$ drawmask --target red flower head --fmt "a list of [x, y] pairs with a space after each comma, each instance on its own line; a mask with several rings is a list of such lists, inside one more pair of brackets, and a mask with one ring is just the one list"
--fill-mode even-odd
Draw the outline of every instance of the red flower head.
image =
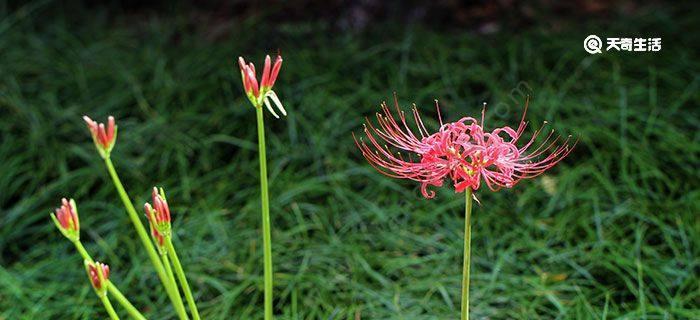
[[283, 59], [278, 54], [273, 67], [269, 55], [266, 55], [262, 77], [259, 85], [256, 77], [255, 66], [251, 63], [246, 63], [243, 57], [239, 57], [239, 63], [244, 89], [249, 99], [255, 108], [260, 108], [264, 104], [270, 112], [277, 118], [279, 117], [272, 107], [270, 101], [271, 99], [281, 113], [286, 117], [286, 112], [275, 92], [272, 89], [281, 68]]
[[468, 156], [469, 160], [465, 170], [474, 178], [465, 185], [477, 191], [480, 186], [481, 176], [491, 190], [496, 191], [502, 188], [511, 188], [523, 179], [533, 178], [540, 175], [566, 157], [573, 149], [576, 143], [570, 144], [571, 136], [563, 139], [559, 136], [554, 136], [553, 129], [542, 142], [535, 146], [535, 141], [542, 131], [543, 127], [535, 131], [526, 143], [518, 148], [517, 144], [528, 124], [525, 120], [527, 109], [527, 103], [517, 130], [508, 126], [497, 128], [491, 132], [484, 132], [483, 128], [485, 108], [482, 112], [481, 125], [474, 120], [469, 126], [469, 132], [475, 145], [473, 151]]
[[[382, 113], [377, 113], [377, 128], [368, 119], [364, 129], [368, 141], [359, 140], [353, 135], [356, 143], [369, 163], [380, 172], [390, 177], [410, 179], [421, 183], [421, 191], [424, 197], [433, 198], [436, 192], [428, 190], [428, 186], [441, 186], [446, 178], [452, 180], [456, 192], [463, 192], [467, 187], [478, 190], [482, 176], [491, 190], [496, 190], [501, 187], [511, 188], [521, 179], [535, 177], [554, 165], [568, 154], [572, 148], [568, 144], [568, 139], [557, 147], [558, 138], [550, 142], [550, 137], [534, 151], [527, 153], [528, 148], [532, 145], [539, 131], [539, 129], [525, 146], [519, 148], [514, 145], [525, 129], [526, 123], [522, 121], [517, 131], [507, 127], [499, 128], [490, 133], [485, 133], [475, 118], [465, 117], [455, 122], [443, 124], [437, 104], [440, 127], [436, 133], [430, 134], [425, 127], [415, 106], [412, 111], [417, 130], [417, 134], [412, 131], [407, 122], [405, 114], [395, 102], [399, 117], [398, 122], [386, 104], [382, 103]], [[392, 152], [389, 146], [405, 151], [406, 155]], [[505, 140], [500, 134], [506, 135]]]
[[143, 206], [150, 225], [151, 234], [163, 254], [164, 250], [165, 240], [164, 236], [169, 236], [171, 227], [171, 219], [169, 207], [165, 197], [164, 192], [161, 187], [160, 192], [159, 192], [158, 188], [154, 187], [152, 193], [152, 199], [153, 205], [147, 203]]
[[98, 123], [87, 116], [84, 116], [83, 119], [87, 124], [92, 136], [95, 145], [103, 158], [109, 157], [109, 155], [115, 143], [117, 132], [117, 128], [114, 117], [110, 116], [108, 118], [108, 125], [105, 127], [104, 123]]
[[55, 213], [51, 214], [52, 219], [62, 234], [72, 241], [76, 241], [79, 240], [79, 234], [80, 228], [77, 207], [73, 199], [68, 200], [63, 198], [60, 208], [55, 209]]
[[107, 289], [109, 274], [110, 270], [108, 265], [98, 262], [92, 262], [85, 260], [85, 265], [88, 276], [91, 283], [94, 288], [98, 294], [105, 294]]

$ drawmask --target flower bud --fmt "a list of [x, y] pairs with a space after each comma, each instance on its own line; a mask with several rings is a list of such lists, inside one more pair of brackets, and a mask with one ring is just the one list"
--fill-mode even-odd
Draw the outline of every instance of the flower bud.
[[110, 270], [108, 265], [98, 262], [91, 262], [87, 260], [84, 260], [85, 267], [90, 281], [93, 287], [98, 295], [102, 295], [106, 294], [107, 289], [109, 282], [109, 274]]
[[109, 116], [107, 126], [105, 127], [104, 123], [98, 123], [87, 116], [84, 116], [83, 119], [87, 124], [96, 147], [102, 158], [108, 158], [116, 140], [117, 132], [117, 128], [114, 117]]
[[154, 208], [156, 213], [155, 218], [157, 223], [162, 224], [166, 224], [164, 223], [170, 224], [171, 220], [170, 212], [169, 207], [165, 198], [163, 189], [161, 188], [159, 193], [159, 189], [153, 186], [152, 195], [152, 200]]
[[68, 200], [65, 198], [62, 199], [61, 207], [55, 209], [55, 213], [51, 213], [51, 217], [57, 227], [65, 237], [72, 241], [78, 241], [80, 229], [77, 207], [73, 199]]
[[166, 252], [165, 243], [166, 237], [170, 237], [171, 231], [171, 218], [170, 211], [163, 189], [159, 189], [154, 187], [152, 191], [152, 205], [148, 203], [144, 204], [144, 209], [150, 226], [151, 234], [162, 255]]
[[240, 56], [238, 61], [244, 89], [248, 98], [255, 108], [260, 108], [264, 105], [273, 116], [279, 118], [272, 106], [273, 103], [281, 113], [286, 116], [286, 111], [278, 97], [272, 89], [281, 68], [283, 59], [278, 55], [273, 65], [269, 55], [265, 58], [261, 81], [258, 82], [253, 63], [248, 63]]
[[163, 235], [158, 231], [157, 224], [155, 220], [156, 212], [149, 203], [144, 204], [144, 209], [146, 213], [146, 216], [149, 222], [149, 228], [153, 239], [161, 255], [166, 254], [167, 251], [165, 247], [165, 240]]

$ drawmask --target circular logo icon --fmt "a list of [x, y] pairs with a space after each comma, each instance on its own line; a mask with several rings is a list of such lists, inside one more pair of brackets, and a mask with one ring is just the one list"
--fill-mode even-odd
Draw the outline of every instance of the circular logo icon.
[[595, 54], [602, 53], [601, 49], [603, 44], [601, 39], [598, 36], [594, 35], [590, 35], [584, 39], [584, 48], [587, 52], [591, 54]]

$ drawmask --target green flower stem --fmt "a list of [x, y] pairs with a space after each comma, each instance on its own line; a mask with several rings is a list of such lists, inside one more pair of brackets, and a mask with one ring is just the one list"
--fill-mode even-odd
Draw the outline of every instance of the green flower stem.
[[[108, 290], [127, 311], [131, 316], [132, 318], [140, 320], [147, 320], [128, 300], [112, 282], [110, 281], [108, 286]], [[90, 255], [87, 252], [82, 244], [79, 240], [73, 242], [83, 259], [90, 262], [94, 262]]]
[[178, 308], [178, 300], [180, 305], [182, 305], [181, 298], [177, 292], [177, 287], [172, 287], [171, 282], [166, 274], [162, 263], [148, 235], [144, 226], [140, 220], [137, 213], [122, 184], [115, 170], [111, 159], [108, 157], [104, 159], [110, 175], [122, 201], [127, 210], [129, 217], [132, 222], [143, 245], [146, 250], [151, 261], [161, 282], [165, 288], [171, 302], [177, 311], [180, 319], [188, 319], [187, 315], [184, 311], [184, 308]]
[[102, 294], [104, 295], [100, 295], [100, 299], [102, 300], [103, 304], [109, 315], [112, 320], [119, 320], [119, 318], [114, 309], [106, 294]]
[[163, 254], [161, 255], [163, 262], [168, 277], [170, 284], [169, 282], [171, 288], [175, 294], [177, 301], [175, 305], [176, 310], [179, 315], [184, 315], [185, 320], [187, 317], [185, 308], [181, 297], [175, 281], [175, 277], [171, 268], [169, 259], [167, 254]]
[[80, 254], [82, 256], [83, 260], [86, 260], [90, 262], [93, 262], [92, 258], [90, 256], [82, 244], [79, 240], [75, 241], [73, 243]]
[[176, 251], [172, 243], [171, 237], [167, 237], [166, 242], [167, 250], [172, 259], [172, 263], [181, 286], [188, 304], [191, 313], [194, 320], [199, 320], [200, 318], [198, 310], [190, 288], [183, 268], [176, 253]]
[[133, 319], [142, 320], [147, 320], [128, 300], [120, 291], [117, 287], [110, 282], [108, 286], [108, 289], [110, 293], [120, 304], [129, 314]]
[[465, 227], [464, 242], [463, 267], [461, 301], [461, 320], [469, 320], [469, 302], [470, 270], [470, 259], [471, 237], [471, 222], [472, 200], [472, 191], [470, 187], [465, 190]]
[[261, 197], [262, 209], [263, 244], [264, 250], [264, 319], [269, 320], [273, 319], [273, 312], [272, 308], [273, 296], [273, 274], [272, 261], [270, 221], [268, 188], [265, 143], [263, 112], [262, 106], [256, 107], [259, 151]]

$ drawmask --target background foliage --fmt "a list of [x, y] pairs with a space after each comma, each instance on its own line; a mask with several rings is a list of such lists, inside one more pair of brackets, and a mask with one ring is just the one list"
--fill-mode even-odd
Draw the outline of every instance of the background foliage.
[[[291, 114], [284, 120], [267, 119], [277, 308], [280, 319], [450, 319], [458, 313], [464, 199], [444, 187], [433, 200], [421, 199], [417, 184], [388, 179], [373, 171], [356, 149], [350, 135], [396, 90], [403, 106], [415, 102], [427, 118], [435, 118], [433, 99], [439, 99], [446, 119], [479, 114], [483, 100], [489, 102], [486, 126], [514, 125], [520, 117], [526, 94], [532, 96], [528, 117], [535, 128], [546, 119], [559, 132], [580, 138], [576, 151], [548, 175], [499, 193], [478, 192], [483, 205], [475, 207], [473, 232], [472, 313], [478, 319], [570, 319], [691, 319], [700, 314], [700, 194], [698, 176], [700, 145], [699, 97], [698, 16], [688, 6], [645, 6], [630, 14], [557, 25], [542, 20], [524, 28], [492, 30], [486, 34], [467, 28], [378, 20], [360, 29], [344, 29], [327, 21], [270, 20], [264, 11], [228, 20], [204, 18], [180, 8], [166, 15], [144, 11], [130, 12], [49, 2], [34, 2], [15, 8], [4, 5], [0, 33], [0, 319], [95, 319], [105, 314], [89, 286], [78, 255], [50, 222], [48, 214], [62, 197], [75, 197], [80, 210], [83, 240], [92, 255], [112, 265], [112, 280], [152, 319], [175, 318], [120, 203], [80, 116], [87, 114], [101, 120], [112, 114], [119, 120], [119, 137], [112, 158], [135, 203], [145, 202], [151, 185], [164, 186], [173, 207], [177, 244], [205, 319], [259, 319], [262, 314], [262, 275], [256, 143], [254, 113], [242, 94], [235, 58], [242, 54], [259, 64], [264, 54], [281, 51], [286, 61], [276, 88]], [[582, 40], [591, 33], [607, 36], [662, 36], [664, 49], [659, 53], [612, 53], [590, 56], [581, 49]]]

